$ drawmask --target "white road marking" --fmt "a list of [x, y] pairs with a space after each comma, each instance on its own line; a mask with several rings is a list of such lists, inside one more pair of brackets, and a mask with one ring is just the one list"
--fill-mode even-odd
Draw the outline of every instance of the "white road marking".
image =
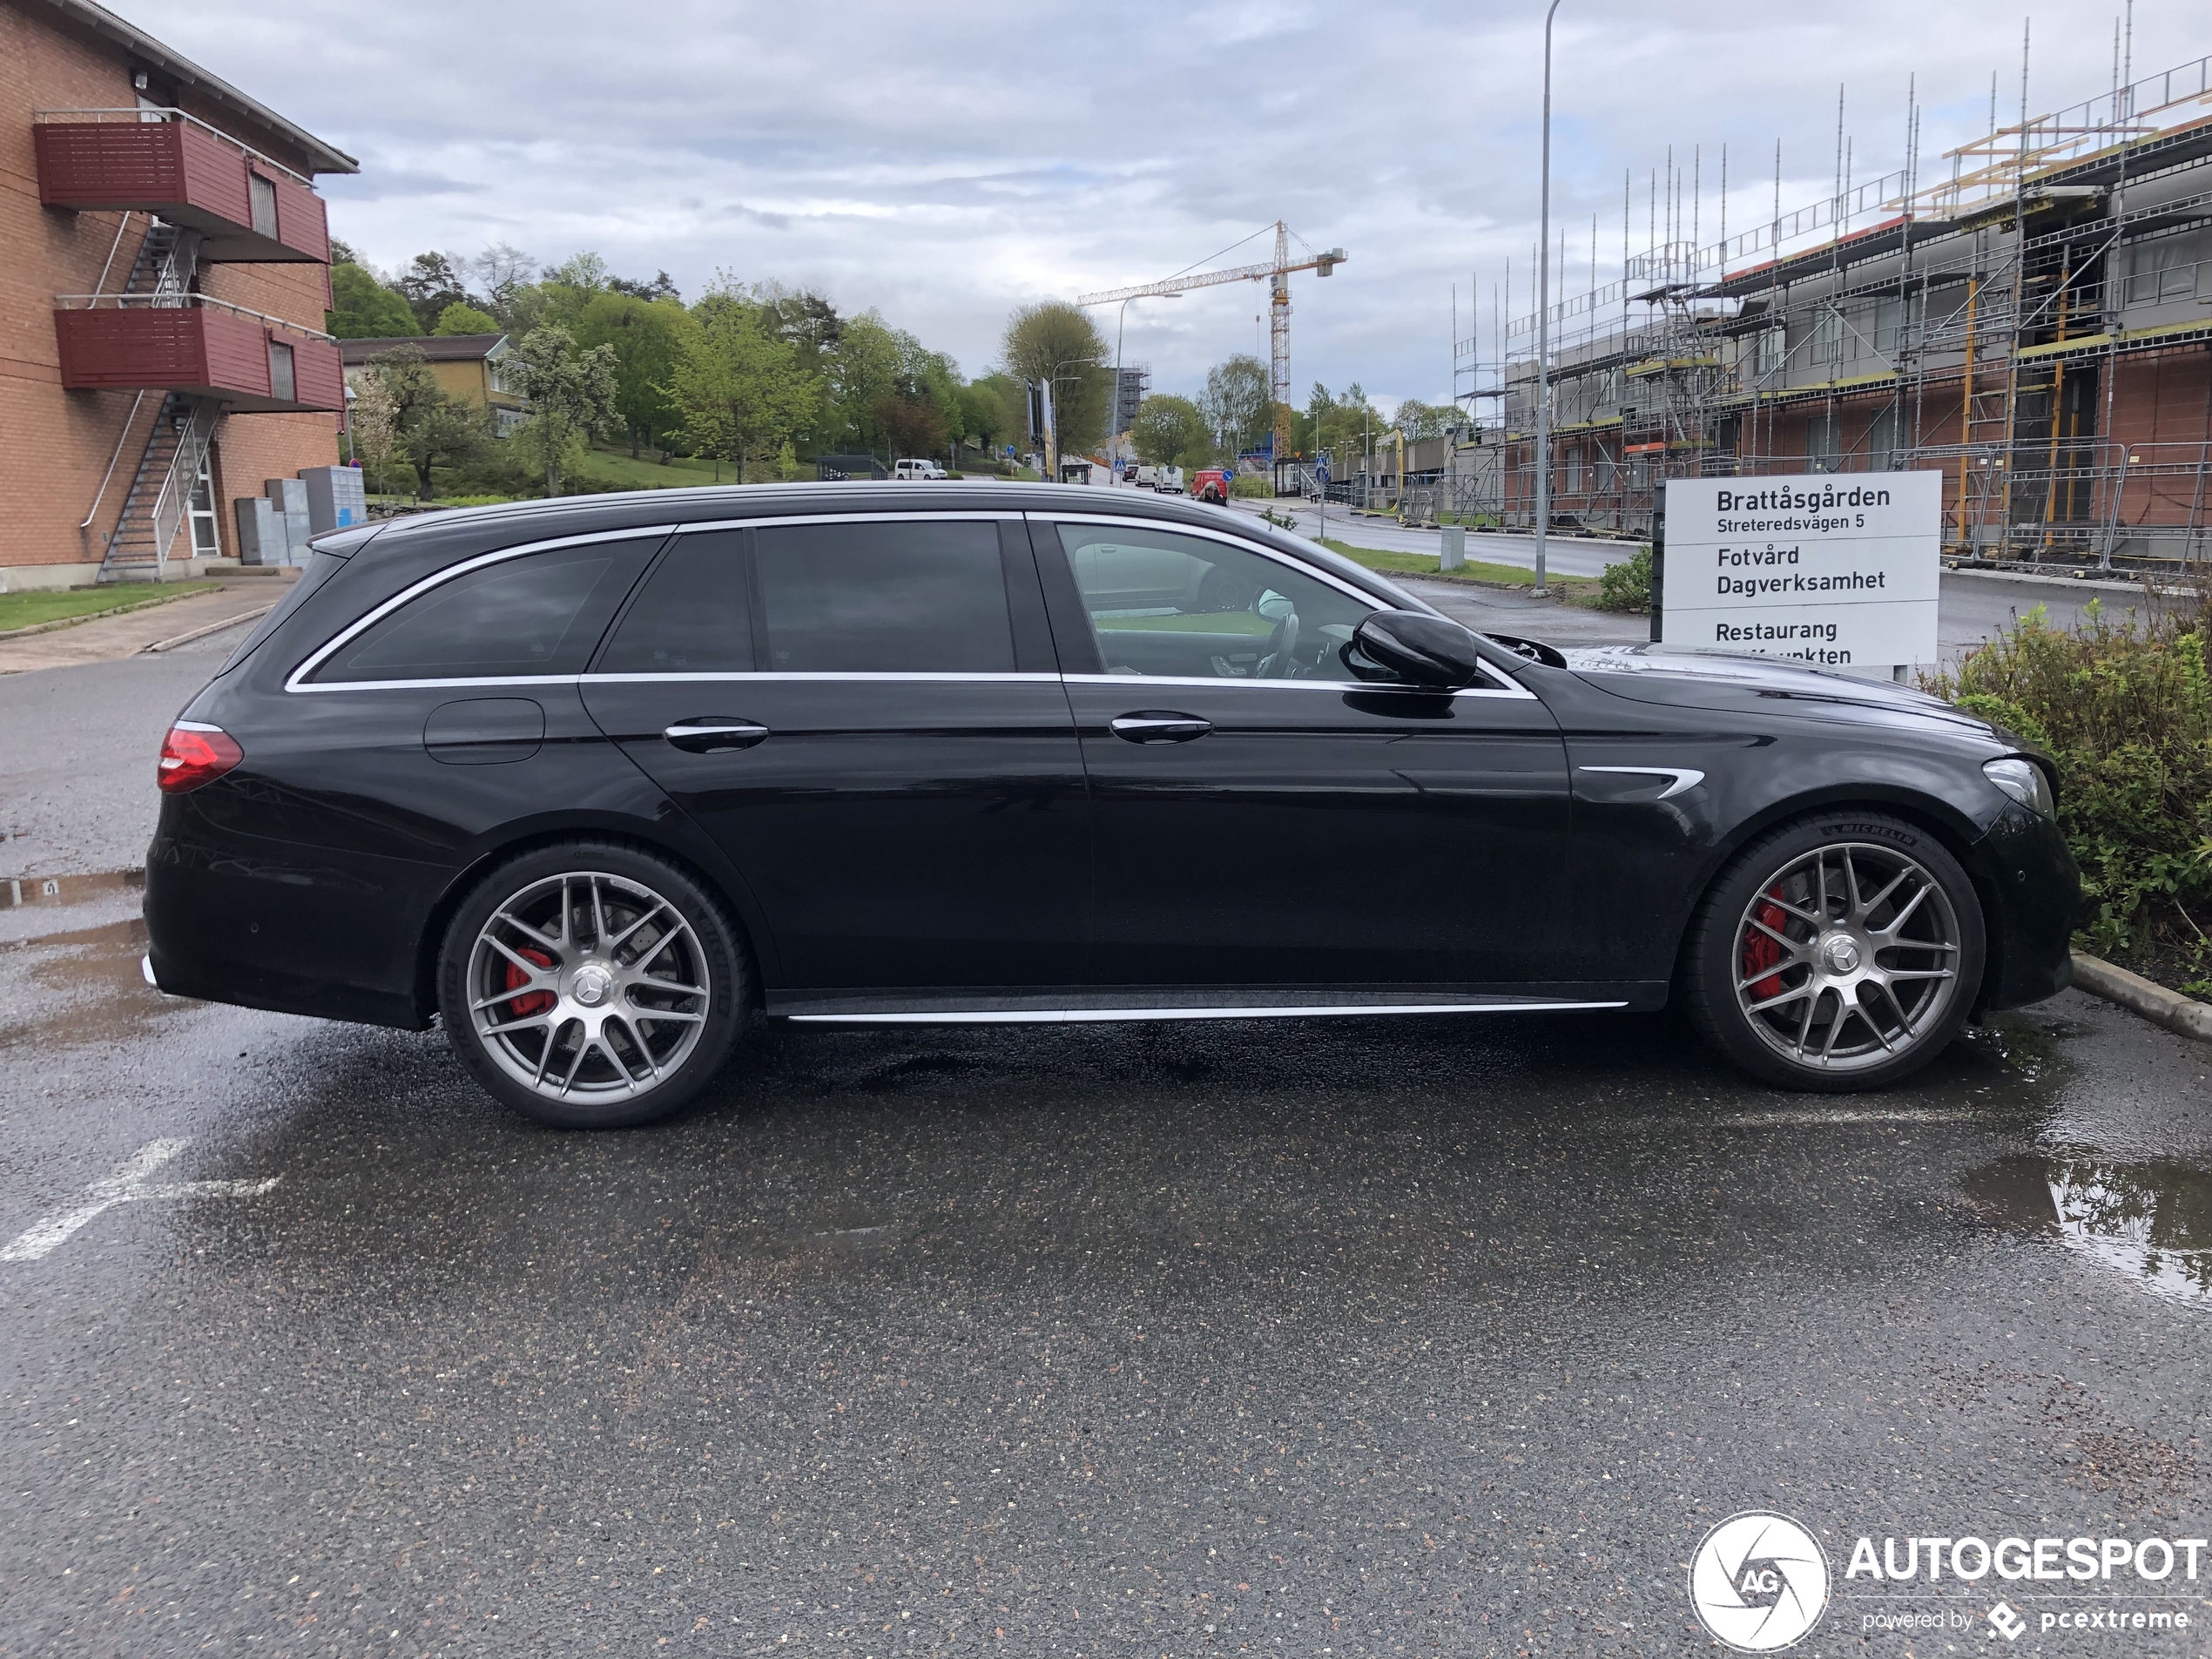
[[1789, 1127], [1867, 1123], [1935, 1123], [1974, 1122], [1986, 1115], [1973, 1109], [1913, 1108], [1840, 1108], [1837, 1109], [1789, 1109], [1724, 1116], [1713, 1120], [1717, 1125], [1730, 1127]]
[[144, 1200], [198, 1197], [252, 1197], [268, 1191], [280, 1183], [280, 1176], [260, 1180], [214, 1180], [148, 1184], [149, 1177], [183, 1151], [188, 1141], [178, 1138], [151, 1141], [109, 1176], [91, 1184], [84, 1202], [32, 1226], [0, 1250], [0, 1262], [38, 1260], [51, 1253], [96, 1217], [116, 1204]]

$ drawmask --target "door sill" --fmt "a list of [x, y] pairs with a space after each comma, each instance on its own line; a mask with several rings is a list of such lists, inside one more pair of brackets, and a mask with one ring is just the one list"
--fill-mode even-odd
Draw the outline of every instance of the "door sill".
[[1410, 988], [1170, 988], [1100, 990], [1068, 988], [1035, 993], [953, 995], [771, 993], [766, 1011], [771, 1016], [804, 1023], [894, 1024], [998, 1024], [1144, 1022], [1624, 1009], [1649, 1003], [1634, 987], [1541, 988], [1547, 994], [1444, 991]]

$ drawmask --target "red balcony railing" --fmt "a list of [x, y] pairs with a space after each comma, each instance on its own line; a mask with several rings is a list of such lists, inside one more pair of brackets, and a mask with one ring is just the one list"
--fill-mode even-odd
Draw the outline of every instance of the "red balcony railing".
[[[344, 384], [339, 347], [330, 336], [203, 296], [192, 296], [190, 303], [122, 304], [107, 295], [100, 302], [109, 308], [58, 309], [54, 314], [59, 345], [62, 385], [70, 389], [162, 389], [219, 400], [235, 413], [338, 411], [344, 407]], [[90, 296], [61, 296], [62, 301], [91, 305]]]
[[209, 125], [179, 111], [86, 110], [37, 111], [33, 128], [42, 204], [71, 209], [143, 211], [201, 233], [200, 260], [224, 262], [328, 262], [329, 246], [325, 205], [306, 179]]

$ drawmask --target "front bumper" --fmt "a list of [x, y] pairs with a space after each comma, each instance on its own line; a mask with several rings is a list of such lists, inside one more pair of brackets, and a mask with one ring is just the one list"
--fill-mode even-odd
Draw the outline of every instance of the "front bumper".
[[1977, 846], [1976, 874], [1986, 914], [1989, 949], [1978, 1011], [2001, 1010], [2041, 1001], [2068, 987], [2073, 980], [2070, 943], [2080, 908], [2080, 872], [2056, 821], [2016, 805], [2008, 808]]

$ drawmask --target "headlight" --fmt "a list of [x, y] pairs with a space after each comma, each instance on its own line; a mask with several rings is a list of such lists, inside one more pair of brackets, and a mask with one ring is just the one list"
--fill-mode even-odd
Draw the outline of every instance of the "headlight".
[[1983, 767], [1986, 774], [1997, 787], [2018, 802], [2045, 816], [2054, 816], [2054, 799], [2048, 779], [2040, 765], [2025, 758], [2013, 757], [1987, 761]]

